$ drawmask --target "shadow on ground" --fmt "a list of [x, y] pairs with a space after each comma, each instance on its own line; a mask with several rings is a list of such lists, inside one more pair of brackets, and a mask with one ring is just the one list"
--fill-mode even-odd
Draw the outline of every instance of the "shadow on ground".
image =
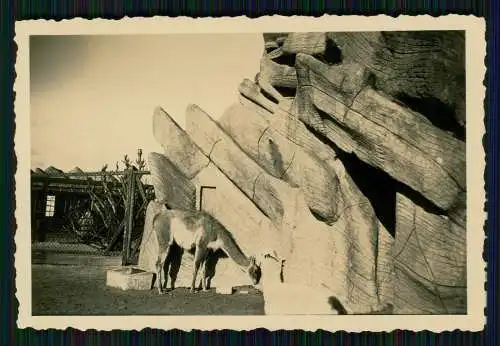
[[[160, 297], [155, 290], [147, 291], [124, 291], [106, 286], [106, 267], [101, 266], [32, 264], [32, 315], [41, 315], [264, 315], [264, 301], [261, 293], [252, 287], [245, 287], [237, 288], [236, 292], [231, 295], [224, 295], [216, 294], [214, 290], [192, 294], [186, 288], [179, 288]], [[241, 293], [247, 290], [247, 294]]]

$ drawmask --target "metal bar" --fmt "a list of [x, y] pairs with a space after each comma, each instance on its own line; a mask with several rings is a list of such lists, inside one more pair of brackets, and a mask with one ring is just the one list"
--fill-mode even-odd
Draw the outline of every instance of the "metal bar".
[[[46, 190], [48, 191], [52, 190], [59, 191], [69, 190], [70, 191], [77, 190], [88, 191], [91, 186], [98, 190], [103, 190], [102, 181], [86, 180], [78, 180], [74, 179], [62, 178], [37, 177], [31, 180], [31, 184], [32, 190], [38, 190], [43, 188], [41, 187], [45, 185], [47, 186]], [[121, 182], [118, 181], [114, 182], [108, 182], [109, 189], [115, 189], [121, 187]]]
[[[39, 173], [35, 172], [31, 173], [32, 177], [48, 178], [53, 177], [60, 177], [62, 178], [72, 176], [79, 176], [83, 177], [94, 176], [98, 176], [121, 175], [125, 175], [130, 171], [100, 171], [98, 172], [82, 172], [60, 173], [49, 174], [45, 173]], [[141, 170], [137, 170], [132, 172], [136, 173], [134, 174], [146, 175], [150, 174], [150, 171]]]
[[216, 187], [214, 186], [201, 186], [200, 189], [200, 195], [199, 208], [200, 212], [202, 210], [203, 196], [203, 191], [206, 189], [216, 189]]
[[[88, 188], [68, 187], [50, 187], [45, 191], [48, 193], [60, 193], [58, 192], [72, 193], [84, 195], [88, 194]], [[33, 186], [32, 191], [43, 191], [43, 187], [34, 187]]]
[[98, 184], [102, 181], [82, 179], [72, 179], [70, 178], [46, 176], [47, 177], [40, 176], [36, 176], [38, 177], [32, 177], [31, 181], [34, 183], [45, 182], [49, 183], [50, 184], [58, 184], [79, 185], [87, 185], [90, 181], [90, 184]]
[[37, 176], [33, 176], [31, 177], [31, 181], [36, 182], [48, 181], [59, 182], [67, 182], [72, 184], [76, 184], [81, 183], [79, 184], [84, 184], [89, 180], [85, 179], [71, 179], [67, 177], [61, 177], [43, 176], [39, 175]]

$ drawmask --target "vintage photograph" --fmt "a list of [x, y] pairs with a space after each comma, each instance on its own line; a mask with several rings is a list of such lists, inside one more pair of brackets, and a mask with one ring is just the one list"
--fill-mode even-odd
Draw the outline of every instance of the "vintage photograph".
[[[465, 316], [478, 311], [470, 297], [471, 277], [483, 279], [485, 265], [481, 260], [484, 233], [482, 227], [484, 150], [481, 146], [484, 114], [474, 107], [484, 101], [467, 92], [474, 87], [482, 98], [482, 76], [471, 78], [467, 28], [348, 30], [287, 30], [252, 30], [248, 32], [189, 32], [120, 34], [86, 33], [32, 33], [22, 41], [28, 44], [25, 64], [29, 67], [26, 123], [29, 136], [26, 163], [31, 168], [26, 183], [25, 211], [24, 236], [27, 266], [16, 270], [29, 270], [29, 310], [32, 317], [99, 316], [295, 316], [353, 315], [363, 317], [397, 316], [395, 321], [418, 315], [423, 319], [446, 315]], [[483, 294], [484, 280], [476, 285]], [[476, 248], [471, 255], [471, 236]]]

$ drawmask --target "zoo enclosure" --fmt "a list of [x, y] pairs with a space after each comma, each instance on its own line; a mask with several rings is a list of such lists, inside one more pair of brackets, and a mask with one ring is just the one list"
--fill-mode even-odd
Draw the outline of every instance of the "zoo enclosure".
[[144, 183], [141, 178], [150, 172], [130, 167], [122, 171], [78, 172], [70, 172], [66, 173], [53, 168], [45, 171], [39, 170], [31, 172], [31, 200], [32, 242], [45, 242], [48, 235], [59, 235], [69, 239], [67, 249], [71, 253], [71, 246], [76, 249], [75, 244], [87, 244], [106, 254], [121, 250], [123, 265], [134, 263], [139, 250], [146, 207], [149, 201], [154, 198], [154, 190], [152, 186]]

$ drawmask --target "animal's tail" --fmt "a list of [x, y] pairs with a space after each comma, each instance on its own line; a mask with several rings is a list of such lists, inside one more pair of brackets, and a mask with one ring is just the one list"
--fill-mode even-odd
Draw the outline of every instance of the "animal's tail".
[[337, 311], [339, 315], [346, 315], [348, 314], [347, 311], [339, 300], [339, 299], [334, 296], [330, 296], [328, 299], [328, 302], [331, 308]]

